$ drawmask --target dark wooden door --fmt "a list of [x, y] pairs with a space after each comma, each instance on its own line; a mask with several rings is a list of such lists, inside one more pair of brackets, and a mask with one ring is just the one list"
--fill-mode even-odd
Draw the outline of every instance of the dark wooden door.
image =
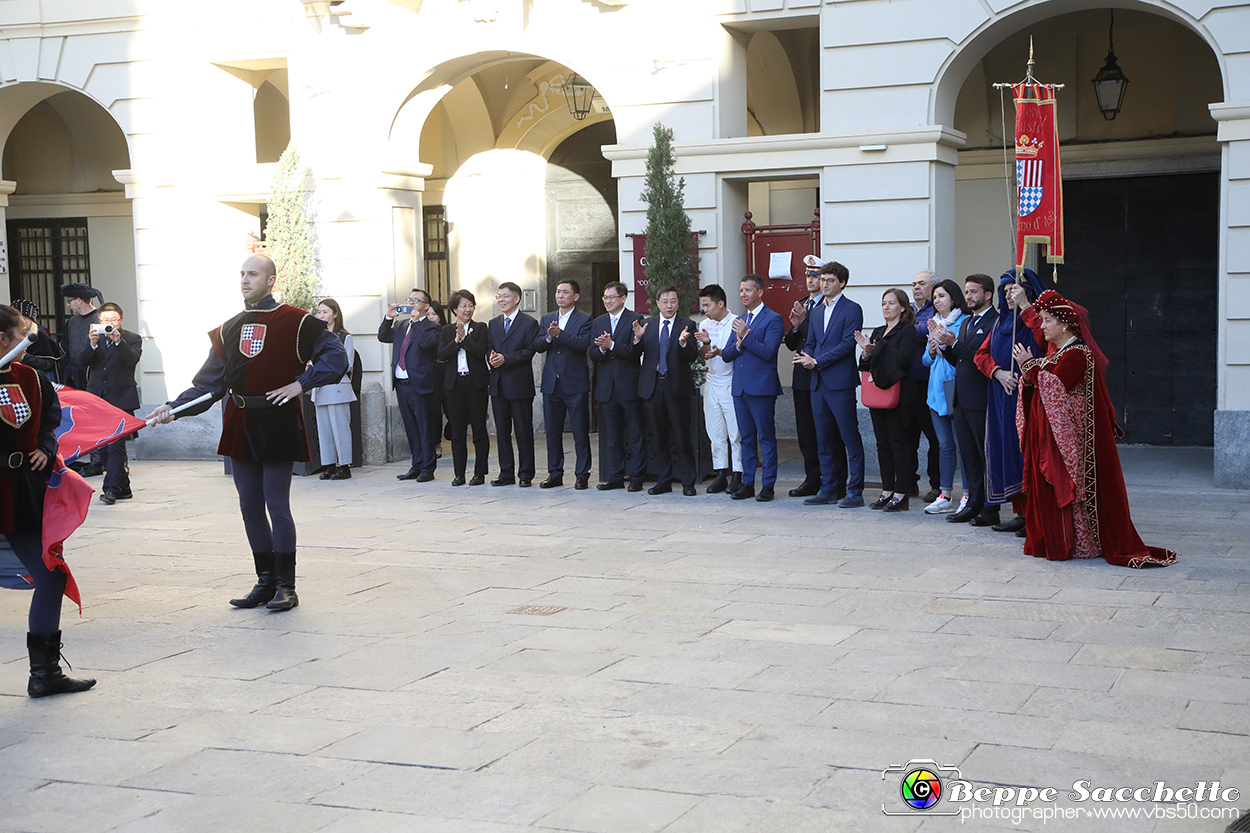
[[1217, 362], [1219, 179], [1215, 172], [1183, 175], [1064, 181], [1068, 252], [1056, 289], [1089, 309], [1094, 336], [1110, 361], [1106, 378], [1128, 444], [1212, 446], [1215, 403]]

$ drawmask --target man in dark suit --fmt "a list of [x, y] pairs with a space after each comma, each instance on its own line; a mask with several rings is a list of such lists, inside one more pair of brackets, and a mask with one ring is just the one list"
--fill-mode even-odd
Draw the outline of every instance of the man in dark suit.
[[[821, 474], [815, 426], [811, 401], [811, 372], [801, 364], [793, 365], [792, 390], [797, 438], [804, 463], [804, 479], [800, 486], [789, 491], [790, 497], [807, 497], [817, 494], [821, 484]], [[811, 311], [823, 301], [820, 280], [820, 270], [827, 262], [813, 255], [804, 257], [807, 298], [795, 302], [789, 314], [789, 329], [782, 341], [788, 349], [796, 353], [804, 350], [808, 335]], [[839, 435], [834, 435], [834, 453], [837, 472], [836, 480], [844, 497], [846, 476], [846, 451]]]
[[684, 496], [696, 496], [695, 480], [697, 475], [690, 428], [695, 385], [690, 365], [698, 355], [698, 341], [694, 336], [695, 324], [689, 319], [678, 315], [679, 295], [675, 287], [663, 287], [657, 296], [658, 315], [633, 325], [634, 341], [643, 351], [639, 382], [639, 395], [644, 401], [658, 462], [657, 485], [648, 490], [648, 494], [655, 495], [671, 492], [674, 471], [682, 483]]
[[[105, 303], [98, 309], [99, 322], [88, 331], [88, 350], [83, 363], [87, 376], [86, 391], [131, 414], [141, 405], [134, 373], [142, 352], [142, 339], [138, 334], [123, 330], [123, 311], [116, 303]], [[112, 506], [116, 501], [132, 498], [125, 439], [108, 444], [103, 448], [104, 480], [99, 501]], [[101, 332], [101, 328], [111, 328], [111, 332]]]
[[804, 350], [793, 361], [811, 371], [813, 416], [815, 420], [823, 485], [818, 493], [803, 502], [808, 505], [822, 505], [835, 502], [836, 470], [834, 435], [839, 435], [847, 451], [848, 479], [845, 496], [837, 505], [841, 508], [863, 507], [864, 456], [856, 412], [856, 388], [858, 383], [855, 332], [862, 330], [863, 308], [842, 294], [849, 280], [849, 270], [840, 263], [831, 262], [822, 267], [820, 279], [824, 301], [812, 311], [808, 340]]
[[[517, 484], [522, 487], [530, 487], [535, 471], [533, 421], [532, 409], [535, 392], [532, 368], [533, 342], [539, 335], [539, 325], [535, 320], [519, 311], [522, 294], [520, 287], [512, 282], [500, 283], [496, 298], [502, 314], [489, 321], [488, 329], [490, 377], [488, 389], [491, 397], [496, 429], [500, 474], [490, 485], [495, 486]], [[515, 457], [512, 441], [514, 428], [516, 435]]]
[[571, 422], [576, 455], [575, 486], [577, 490], [587, 490], [591, 463], [589, 398], [590, 380], [586, 354], [592, 342], [590, 315], [575, 309], [580, 295], [580, 287], [575, 280], [562, 280], [557, 285], [555, 296], [558, 311], [543, 316], [538, 336], [531, 345], [536, 353], [547, 353], [543, 371], [541, 387], [544, 397], [544, 415], [547, 439], [548, 477], [540, 484], [540, 488], [563, 486], [564, 453], [563, 435], [566, 413]]
[[[60, 292], [65, 299], [68, 313], [63, 334], [63, 345], [65, 356], [62, 378], [66, 385], [85, 391], [86, 375], [86, 363], [89, 352], [88, 336], [91, 326], [99, 324], [98, 309], [94, 304], [97, 298], [103, 303], [103, 295], [100, 290], [81, 283], [61, 285]], [[89, 461], [77, 461], [69, 466], [85, 477], [97, 476], [103, 473], [103, 451], [99, 449], [91, 453]]]
[[996, 324], [998, 315], [992, 304], [994, 280], [985, 274], [972, 274], [965, 279], [965, 297], [971, 312], [962, 322], [958, 336], [949, 333], [944, 341], [949, 345], [943, 354], [956, 368], [953, 418], [967, 503], [963, 510], [948, 516], [948, 522], [961, 523], [971, 521], [978, 526], [992, 526], [1000, 521], [998, 507], [987, 508], [986, 499], [984, 453], [989, 379], [975, 366], [975, 355]]
[[[764, 285], [761, 277], [749, 274], [740, 282], [740, 300], [746, 311], [732, 323], [734, 336], [721, 352], [722, 359], [733, 366], [732, 391], [740, 437], [743, 465], [743, 484], [731, 497], [736, 501], [753, 497], [760, 502], [772, 501], [778, 468], [778, 453], [775, 426], [775, 400], [782, 392], [777, 366], [777, 356], [782, 339], [783, 327], [781, 316], [763, 304]], [[756, 468], [761, 457], [763, 465], [761, 489], [757, 495], [754, 484]]]
[[606, 311], [592, 323], [593, 346], [588, 351], [589, 358], [598, 365], [594, 398], [599, 404], [600, 430], [607, 438], [607, 459], [601, 461], [601, 481], [596, 488], [603, 491], [624, 488], [628, 468], [629, 490], [633, 492], [641, 491], [646, 469], [643, 404], [639, 396], [640, 350], [633, 340], [634, 322], [643, 322], [643, 316], [625, 308], [628, 289], [622, 282], [611, 282], [605, 286], [603, 300]]
[[469, 482], [470, 486], [483, 485], [488, 468], [490, 442], [487, 430], [487, 410], [489, 370], [486, 360], [488, 349], [487, 323], [472, 320], [477, 303], [471, 291], [461, 289], [452, 294], [447, 305], [454, 321], [442, 328], [437, 358], [444, 366], [444, 388], [452, 445], [454, 474], [452, 486], [464, 486], [467, 461], [467, 433], [470, 426], [474, 432], [475, 474]]
[[438, 391], [444, 380], [436, 360], [441, 326], [428, 318], [431, 300], [426, 290], [414, 289], [407, 301], [413, 308], [408, 321], [395, 325], [394, 321], [398, 313], [397, 304], [391, 304], [378, 331], [378, 340], [383, 343], [395, 343], [397, 338], [401, 347], [392, 351], [392, 379], [411, 452], [411, 468], [405, 473], [396, 477], [401, 480], [433, 481], [436, 464], [436, 445], [441, 432], [441, 418]]

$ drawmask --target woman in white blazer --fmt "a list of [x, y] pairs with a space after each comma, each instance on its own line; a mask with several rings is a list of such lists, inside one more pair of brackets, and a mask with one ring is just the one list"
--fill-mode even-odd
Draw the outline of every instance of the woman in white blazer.
[[338, 337], [343, 344], [348, 357], [348, 368], [339, 382], [312, 389], [311, 397], [315, 406], [321, 461], [328, 464], [319, 479], [323, 480], [351, 478], [352, 440], [350, 420], [350, 404], [356, 400], [351, 381], [354, 352], [352, 337], [343, 326], [341, 310], [335, 299], [326, 298], [317, 305], [316, 317], [325, 322], [328, 329]]

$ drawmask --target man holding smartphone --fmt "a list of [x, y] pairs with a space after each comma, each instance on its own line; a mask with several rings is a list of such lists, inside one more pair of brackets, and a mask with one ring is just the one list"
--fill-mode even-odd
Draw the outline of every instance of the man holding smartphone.
[[[430, 295], [423, 290], [414, 288], [405, 305], [391, 304], [378, 332], [378, 340], [383, 343], [394, 343], [397, 337], [400, 345], [392, 354], [392, 379], [411, 452], [411, 467], [406, 473], [396, 476], [399, 480], [433, 481], [437, 460], [435, 450], [441, 427], [438, 391], [442, 380], [437, 364], [437, 352], [441, 326], [428, 317], [431, 305]], [[406, 310], [410, 319], [395, 325], [395, 318]]]

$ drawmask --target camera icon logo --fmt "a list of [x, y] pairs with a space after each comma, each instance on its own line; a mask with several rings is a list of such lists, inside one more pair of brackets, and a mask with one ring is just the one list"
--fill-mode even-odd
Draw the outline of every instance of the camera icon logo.
[[947, 782], [960, 780], [960, 773], [957, 767], [943, 766], [930, 759], [912, 759], [901, 765], [889, 767], [882, 772], [883, 781], [898, 783], [896, 796], [902, 801], [892, 800], [893, 809], [883, 802], [881, 811], [886, 815], [958, 815], [958, 808], [945, 809], [939, 808]]

